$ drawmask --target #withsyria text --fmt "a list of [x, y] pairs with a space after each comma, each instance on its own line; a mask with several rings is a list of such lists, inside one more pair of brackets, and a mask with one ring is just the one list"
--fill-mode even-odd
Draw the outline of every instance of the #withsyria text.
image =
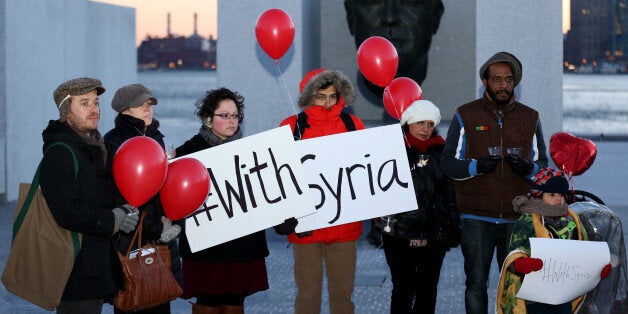
[[[398, 164], [399, 160], [391, 159], [375, 162], [370, 153], [363, 154], [361, 160], [349, 162], [349, 164], [334, 168], [325, 168], [309, 178], [312, 182], [299, 182], [295, 173], [294, 165], [278, 162], [272, 148], [268, 148], [261, 152], [251, 151], [251, 159], [247, 164], [239, 154], [234, 155], [232, 165], [224, 164], [208, 168], [211, 184], [209, 195], [202, 207], [191, 215], [198, 227], [200, 224], [197, 216], [205, 214], [208, 220], [212, 222], [212, 212], [223, 210], [228, 218], [232, 218], [239, 212], [244, 214], [262, 205], [275, 204], [283, 201], [292, 195], [301, 195], [309, 189], [315, 200], [314, 209], [322, 208], [327, 202], [335, 201], [336, 215], [328, 221], [331, 225], [341, 217], [343, 199], [355, 200], [361, 198], [368, 198], [396, 187], [404, 189], [408, 189], [409, 183], [400, 179]], [[230, 178], [217, 178], [214, 169], [220, 167], [231, 167]], [[316, 154], [305, 154], [300, 160], [301, 166], [317, 160]]]

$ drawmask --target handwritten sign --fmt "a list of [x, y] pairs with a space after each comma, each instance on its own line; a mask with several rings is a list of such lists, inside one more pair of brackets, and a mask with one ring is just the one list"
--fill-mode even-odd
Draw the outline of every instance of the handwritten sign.
[[192, 253], [280, 224], [287, 218], [296, 217], [300, 221], [295, 231], [302, 232], [416, 209], [417, 205], [400, 125], [392, 125], [382, 127], [327, 136], [295, 142], [289, 127], [285, 126], [185, 156], [198, 159], [208, 168], [211, 182], [210, 193], [202, 207], [185, 220], [186, 234]]
[[374, 128], [298, 141], [298, 146], [316, 208], [316, 213], [299, 219], [296, 231], [300, 232], [333, 226], [411, 210], [418, 209], [405, 148], [401, 127], [396, 124]]
[[285, 126], [184, 156], [190, 158], [196, 158], [208, 168], [211, 182], [210, 192], [203, 206], [186, 219], [186, 235], [192, 252], [194, 252], [280, 224], [287, 218], [303, 216], [315, 211], [311, 194], [308, 190], [307, 181], [290, 127]]
[[607, 242], [582, 241], [539, 238], [530, 238], [531, 250], [531, 257], [543, 259], [543, 269], [526, 274], [519, 291], [515, 297], [523, 299], [556, 305], [572, 301], [579, 296], [592, 290], [599, 282], [602, 268], [611, 261]]

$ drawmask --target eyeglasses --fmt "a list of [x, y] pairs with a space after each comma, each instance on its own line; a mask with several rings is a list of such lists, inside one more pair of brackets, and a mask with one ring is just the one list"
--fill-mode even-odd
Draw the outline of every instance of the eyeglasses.
[[323, 94], [316, 94], [315, 97], [317, 100], [325, 102], [328, 98], [330, 102], [333, 102], [337, 100], [338, 96], [337, 92], [329, 95]]
[[493, 83], [497, 83], [498, 84], [504, 82], [505, 82], [509, 84], [513, 82], [513, 80], [514, 80], [512, 76], [510, 76], [503, 78], [500, 76], [495, 76], [490, 78], [490, 79]]
[[217, 116], [224, 120], [233, 119], [237, 120], [241, 120], [243, 118], [243, 114], [239, 113], [230, 114], [228, 113], [222, 113], [220, 114], [215, 114], [212, 116]]

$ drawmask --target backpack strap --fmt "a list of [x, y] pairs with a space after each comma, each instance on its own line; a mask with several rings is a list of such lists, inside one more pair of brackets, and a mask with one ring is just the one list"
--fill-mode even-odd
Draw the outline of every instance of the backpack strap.
[[357, 130], [354, 122], [350, 115], [350, 114], [347, 113], [343, 111], [340, 114], [340, 118], [341, 118], [345, 126], [349, 132]]
[[301, 139], [305, 129], [310, 127], [309, 123], [307, 121], [308, 118], [306, 113], [303, 111], [296, 115], [297, 119], [296, 120], [296, 124], [293, 132], [293, 136], [295, 141]]
[[[41, 166], [44, 157], [42, 157], [32, 181], [29, 191], [25, 200], [16, 217], [13, 227], [13, 231], [12, 242], [15, 237], [21, 226], [29, 209], [36, 192], [39, 187], [39, 178]], [[75, 178], [77, 178], [78, 172], [78, 161], [76, 155], [71, 147], [67, 144], [63, 142], [55, 142], [44, 151], [44, 156], [53, 146], [60, 145], [66, 147], [70, 152], [72, 156], [73, 161]], [[76, 258], [80, 249], [80, 241], [79, 236], [77, 232], [71, 232], [74, 248], [74, 257]]]
[[[293, 136], [295, 140], [301, 140], [302, 136], [305, 129], [310, 127], [307, 121], [307, 114], [303, 111], [297, 114], [296, 124], [293, 132]], [[343, 111], [340, 113], [340, 117], [348, 131], [355, 131], [356, 127], [351, 115]]]

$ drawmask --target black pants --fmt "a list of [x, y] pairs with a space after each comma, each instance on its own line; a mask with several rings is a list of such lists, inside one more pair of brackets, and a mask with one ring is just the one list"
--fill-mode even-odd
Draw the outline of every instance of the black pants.
[[568, 314], [572, 313], [572, 309], [571, 302], [561, 304], [557, 305], [538, 303], [526, 304], [527, 313], [532, 314]]
[[410, 247], [410, 240], [383, 235], [383, 243], [387, 263], [390, 269], [393, 285], [390, 309], [392, 313], [434, 313], [435, 309], [437, 293], [437, 289], [440, 273], [446, 250], [442, 248], [414, 247]]
[[244, 303], [245, 296], [236, 294], [227, 294], [217, 295], [199, 294], [196, 299], [196, 304], [213, 307], [225, 305], [238, 306], [243, 305]]

